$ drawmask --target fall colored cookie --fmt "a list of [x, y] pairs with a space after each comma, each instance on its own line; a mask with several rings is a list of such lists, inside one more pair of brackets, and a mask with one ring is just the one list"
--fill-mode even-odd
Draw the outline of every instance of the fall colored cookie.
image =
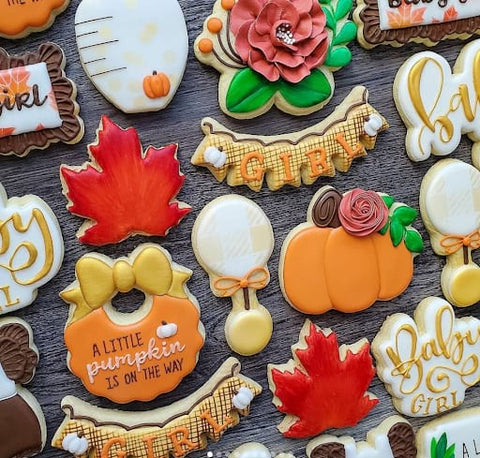
[[413, 318], [405, 314], [397, 313], [387, 318], [378, 334], [372, 342], [372, 351], [375, 357], [378, 377], [384, 382], [387, 389], [392, 395], [395, 408], [404, 415], [415, 417], [425, 417], [440, 414], [460, 406], [463, 402], [467, 388], [476, 385], [480, 379], [480, 368], [478, 357], [480, 350], [480, 320], [472, 317], [457, 319], [451, 305], [442, 298], [429, 297], [419, 303]]
[[480, 267], [472, 260], [472, 251], [480, 247], [480, 172], [470, 165], [458, 160], [448, 159], [439, 162], [430, 169], [423, 179], [420, 194], [420, 207], [425, 226], [430, 234], [432, 248], [439, 256], [446, 256], [447, 262], [443, 270], [441, 278], [442, 289], [445, 296], [452, 304], [463, 307], [475, 304], [480, 300]]
[[[77, 92], [75, 84], [65, 76], [65, 57], [61, 48], [51, 42], [40, 45], [37, 51], [18, 55], [9, 55], [7, 51], [0, 47], [0, 155], [26, 156], [32, 149], [45, 149], [53, 143], [60, 142], [67, 144], [79, 143], [84, 134], [84, 125], [79, 115], [79, 107], [76, 101]], [[0, 23], [4, 18], [2, 9]]]
[[62, 12], [68, 7], [70, 0], [24, 0], [20, 1], [16, 0], [0, 0], [0, 36], [4, 38], [13, 39], [22, 38], [33, 32], [43, 31], [52, 25], [56, 16]]
[[236, 352], [246, 357], [262, 351], [270, 340], [273, 330], [272, 319], [268, 310], [258, 302], [256, 291], [265, 287], [270, 282], [270, 275], [266, 264], [272, 253], [274, 245], [273, 229], [269, 220], [259, 206], [249, 199], [235, 195], [228, 195], [214, 200], [207, 205], [198, 216], [193, 228], [192, 243], [195, 254], [199, 263], [209, 273], [211, 290], [217, 297], [231, 297], [233, 308], [227, 319], [225, 326], [225, 333], [228, 344]]
[[308, 210], [307, 222], [299, 225], [290, 232], [283, 244], [279, 271], [280, 283], [283, 294], [292, 307], [306, 314], [321, 314], [333, 309], [348, 313], [364, 310], [379, 300], [389, 300], [400, 295], [409, 285], [413, 275], [413, 258], [424, 249], [420, 233], [410, 226], [418, 215], [416, 210], [394, 200], [391, 196], [357, 188], [343, 195], [331, 186], [325, 186], [314, 195]]
[[33, 342], [32, 331], [29, 325], [22, 320], [15, 318], [1, 318], [0, 323], [0, 425], [0, 455], [4, 458], [26, 458], [40, 453], [45, 445], [47, 433], [45, 419], [41, 407], [33, 395], [21, 386], [29, 383], [34, 378], [39, 359], [38, 351]]
[[191, 452], [204, 449], [207, 445], [207, 438], [217, 442], [226, 430], [239, 424], [240, 416], [248, 416], [251, 402], [262, 391], [261, 386], [254, 381], [240, 374], [241, 364], [234, 358], [229, 358], [202, 388], [185, 399], [159, 409], [142, 412], [126, 412], [96, 408], [72, 396], [64, 398], [61, 405], [67, 417], [57, 431], [52, 441], [53, 446], [70, 452], [74, 455], [86, 458], [117, 458], [121, 456], [132, 458], [143, 458], [147, 457], [164, 458], [176, 457], [182, 458]]
[[367, 441], [356, 444], [354, 438], [345, 436], [339, 437], [324, 435], [319, 437], [309, 442], [307, 446], [307, 454], [308, 458], [416, 458], [415, 434], [411, 425], [405, 420], [398, 416], [392, 416], [381, 423], [377, 428], [370, 430], [367, 434]]
[[220, 72], [219, 93], [220, 108], [227, 114], [238, 119], [254, 118], [266, 112], [274, 105], [285, 112], [296, 115], [305, 115], [321, 109], [333, 97], [334, 85], [333, 73], [351, 62], [351, 53], [347, 46], [356, 36], [356, 25], [347, 19], [353, 6], [352, 0], [308, 0], [301, 2], [290, 0], [279, 0], [272, 2], [265, 0], [216, 0], [212, 15], [205, 21], [203, 31], [195, 41], [195, 54], [202, 63], [213, 67]]
[[472, 158], [475, 166], [480, 168], [480, 119], [477, 108], [480, 91], [478, 84], [480, 77], [480, 40], [475, 40], [463, 48], [452, 70], [448, 62], [441, 56], [432, 52], [424, 52], [416, 54], [409, 58], [398, 71], [394, 85], [394, 97], [397, 108], [407, 128], [406, 149], [409, 156], [413, 161], [427, 160], [431, 155], [446, 156], [457, 150], [463, 135], [467, 135], [473, 141]]
[[213, 119], [209, 118], [202, 119], [202, 127], [205, 137], [192, 158], [192, 164], [208, 168], [218, 181], [226, 180], [230, 186], [246, 185], [254, 191], [260, 191], [265, 178], [269, 188], [274, 191], [286, 185], [298, 187], [303, 183], [308, 185], [313, 184], [320, 176], [334, 176], [337, 169], [343, 172], [348, 171], [354, 159], [365, 156], [375, 145], [378, 133], [388, 129], [388, 123], [368, 102], [368, 90], [358, 85], [330, 116], [310, 128], [289, 134], [272, 136], [260, 136], [240, 134], [229, 130]]
[[144, 152], [135, 128], [123, 130], [107, 117], [103, 115], [97, 135], [97, 142], [88, 146], [89, 161], [80, 166], [61, 165], [60, 172], [64, 195], [68, 198], [67, 208], [74, 214], [88, 219], [77, 232], [77, 236], [81, 242], [99, 246], [119, 242], [136, 234], [164, 236], [190, 212], [189, 206], [175, 199], [182, 186], [185, 179], [179, 168], [179, 162], [176, 156], [178, 145], [174, 144], [158, 149], [150, 145]]
[[34, 195], [8, 198], [5, 190], [0, 183], [0, 315], [16, 311], [29, 305], [36, 299], [39, 288], [51, 280], [57, 273], [62, 265], [64, 253], [64, 246], [62, 234], [57, 220], [53, 212], [46, 202]]
[[364, 48], [369, 49], [379, 45], [402, 46], [409, 42], [423, 43], [428, 46], [433, 46], [442, 40], [459, 38], [466, 39], [472, 35], [480, 33], [480, 5], [474, 0], [442, 0], [438, 1], [426, 0], [357, 0], [357, 7], [354, 13], [354, 18], [358, 28], [358, 41]]
[[148, 112], [161, 110], [167, 106], [174, 96], [181, 82], [186, 64], [188, 52], [188, 35], [182, 10], [176, 0], [82, 0], [77, 10], [75, 18], [75, 30], [81, 62], [88, 77], [103, 96], [119, 109], [126, 113]]
[[[136, 400], [149, 401], [166, 392], [172, 391], [196, 366], [198, 354], [204, 343], [204, 327], [200, 320], [200, 309], [194, 296], [190, 294], [185, 284], [191, 276], [191, 271], [172, 262], [169, 253], [156, 244], [142, 244], [127, 257], [114, 260], [97, 253], [91, 253], [80, 258], [76, 265], [76, 280], [60, 295], [70, 306], [70, 313], [65, 329], [65, 342], [69, 353], [67, 361], [69, 369], [80, 378], [89, 392], [119, 403], [126, 403]], [[140, 308], [133, 313], [125, 314], [116, 311], [110, 302], [119, 292], [124, 293], [131, 291], [134, 287], [147, 296]]]
[[299, 342], [292, 347], [293, 359], [282, 365], [268, 364], [269, 387], [274, 396], [273, 402], [279, 411], [287, 415], [278, 428], [286, 437], [299, 438], [314, 436], [330, 428], [342, 428], [356, 425], [378, 403], [378, 399], [372, 394], [366, 391], [375, 374], [368, 341], [363, 339], [352, 345], [343, 345], [339, 347], [335, 333], [330, 329], [321, 329], [307, 319], [300, 333]]
[[292, 454], [282, 453], [274, 455], [271, 454], [267, 447], [259, 443], [254, 442], [250, 442], [242, 445], [234, 450], [229, 456], [228, 458], [271, 458], [275, 455], [275, 458], [295, 458]]

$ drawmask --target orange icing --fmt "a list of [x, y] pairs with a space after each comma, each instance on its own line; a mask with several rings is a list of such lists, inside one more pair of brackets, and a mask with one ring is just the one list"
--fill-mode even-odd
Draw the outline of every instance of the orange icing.
[[[165, 295], [154, 296], [151, 309], [146, 316], [135, 323], [121, 325], [113, 322], [102, 307], [70, 325], [65, 329], [65, 342], [70, 354], [69, 366], [72, 372], [79, 377], [90, 392], [96, 395], [103, 396], [117, 403], [126, 403], [134, 400], [149, 401], [161, 394], [173, 390], [187, 374], [194, 369], [199, 351], [203, 345], [203, 337], [198, 330], [199, 320], [199, 312], [192, 302], [187, 299], [181, 299]], [[169, 350], [175, 349], [171, 355], [156, 359], [147, 357], [138, 370], [136, 365], [121, 364], [113, 370], [100, 370], [95, 374], [90, 365], [118, 357], [123, 358], [130, 354], [133, 360], [136, 353], [148, 352], [151, 339], [160, 350], [165, 347]], [[164, 323], [174, 323], [179, 327], [176, 334], [167, 338], [158, 338], [156, 329]], [[167, 373], [166, 367], [179, 369], [178, 360], [182, 360], [181, 369]], [[122, 341], [124, 348], [119, 348]], [[178, 350], [184, 346], [184, 351]], [[115, 342], [112, 346], [111, 340]]]
[[213, 44], [211, 40], [207, 38], [206, 38], [199, 40], [198, 46], [199, 50], [203, 53], [207, 53], [205, 54], [212, 52], [213, 48]]
[[235, 0], [222, 0], [221, 3], [222, 8], [225, 10], [231, 10], [235, 4]]
[[284, 255], [283, 274], [284, 290], [288, 299], [295, 308], [305, 313], [314, 314], [324, 313], [333, 308], [340, 311], [349, 313], [364, 310], [370, 306], [377, 300], [389, 300], [401, 294], [408, 286], [413, 275], [413, 258], [403, 242], [395, 248], [388, 234], [382, 235], [375, 233], [366, 237], [355, 237], [350, 235], [342, 228], [320, 228], [313, 226], [299, 231], [290, 241]]
[[207, 27], [210, 32], [215, 34], [219, 33], [222, 29], [223, 25], [222, 21], [218, 18], [210, 18], [207, 23]]

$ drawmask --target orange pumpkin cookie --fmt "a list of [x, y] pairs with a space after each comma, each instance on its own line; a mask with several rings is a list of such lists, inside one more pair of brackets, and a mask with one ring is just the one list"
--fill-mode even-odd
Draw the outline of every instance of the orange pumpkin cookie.
[[343, 195], [329, 185], [320, 189], [313, 198], [309, 207], [307, 222], [296, 227], [287, 237], [282, 247], [279, 276], [283, 294], [292, 307], [307, 314], [321, 314], [333, 309], [348, 313], [364, 310], [378, 300], [389, 300], [400, 295], [408, 286], [413, 276], [413, 258], [424, 249], [420, 233], [410, 226], [417, 216], [416, 210], [396, 201], [390, 196], [372, 191], [355, 189]]
[[[191, 275], [191, 271], [172, 262], [169, 254], [156, 244], [142, 244], [129, 257], [114, 260], [95, 252], [84, 256], [76, 264], [76, 279], [60, 296], [71, 305], [69, 318], [65, 330], [65, 342], [68, 349], [68, 365], [70, 370], [81, 379], [88, 391], [119, 403], [125, 403], [137, 400], [148, 401], [163, 393], [173, 390], [196, 366], [198, 354], [204, 343], [204, 330], [197, 301], [184, 285]], [[138, 310], [130, 314], [118, 313], [112, 305], [110, 300], [119, 292], [126, 293], [134, 288], [145, 293], [146, 300]]]

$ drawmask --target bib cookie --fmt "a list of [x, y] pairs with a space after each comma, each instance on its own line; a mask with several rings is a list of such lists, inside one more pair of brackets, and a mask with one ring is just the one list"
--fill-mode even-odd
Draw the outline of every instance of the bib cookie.
[[472, 251], [480, 247], [480, 172], [470, 165], [458, 160], [446, 159], [433, 166], [426, 174], [422, 182], [420, 193], [420, 207], [425, 226], [430, 234], [432, 247], [439, 256], [446, 256], [447, 262], [443, 270], [441, 278], [442, 289], [445, 296], [452, 304], [463, 307], [472, 305], [480, 301], [480, 267], [472, 260]]
[[301, 224], [291, 231], [283, 243], [279, 271], [280, 283], [284, 296], [292, 307], [306, 314], [321, 314], [333, 309], [348, 313], [357, 312], [368, 308], [378, 300], [389, 300], [400, 295], [409, 285], [413, 275], [413, 258], [424, 249], [420, 233], [410, 226], [418, 215], [416, 210], [401, 203], [395, 202], [393, 197], [383, 194], [357, 188], [343, 195], [329, 185], [320, 189], [314, 196], [310, 204], [306, 223]]
[[39, 359], [38, 351], [33, 342], [32, 331], [29, 325], [22, 320], [15, 318], [2, 318], [0, 322], [0, 422], [2, 426], [0, 433], [0, 456], [7, 457], [26, 458], [40, 453], [45, 445], [47, 433], [45, 419], [40, 406], [34, 396], [21, 386], [28, 383], [34, 378]]
[[188, 52], [188, 35], [182, 10], [176, 0], [137, 0], [133, 2], [128, 0], [82, 0], [77, 10], [75, 18], [75, 30], [81, 62], [87, 75], [98, 90], [107, 100], [125, 113], [149, 112], [161, 110], [169, 104], [176, 92], [182, 79], [186, 64]]
[[[98, 253], [91, 253], [80, 258], [76, 265], [76, 280], [60, 295], [70, 306], [70, 314], [65, 330], [65, 341], [68, 351], [68, 368], [80, 378], [88, 391], [118, 403], [127, 403], [135, 400], [149, 401], [166, 392], [172, 391], [196, 366], [198, 354], [204, 343], [204, 330], [197, 301], [189, 292], [185, 284], [191, 275], [191, 271], [172, 262], [168, 253], [156, 244], [142, 244], [127, 258], [121, 258], [115, 261]], [[140, 309], [130, 314], [116, 312], [110, 301], [119, 292], [126, 293], [134, 288], [145, 293], [146, 299]]]
[[266, 264], [272, 253], [274, 245], [273, 229], [269, 220], [262, 210], [251, 200], [235, 195], [229, 195], [212, 200], [199, 214], [192, 230], [192, 243], [195, 254], [199, 263], [209, 273], [211, 290], [217, 297], [231, 297], [233, 307], [225, 325], [225, 335], [230, 348], [241, 355], [250, 356], [263, 350], [270, 340], [273, 330], [272, 319], [268, 310], [259, 303], [255, 292], [267, 286], [271, 277]]

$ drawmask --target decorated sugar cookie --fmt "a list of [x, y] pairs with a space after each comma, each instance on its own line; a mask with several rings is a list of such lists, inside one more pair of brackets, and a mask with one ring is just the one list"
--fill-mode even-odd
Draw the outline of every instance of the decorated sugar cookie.
[[330, 329], [321, 329], [307, 319], [300, 333], [299, 342], [292, 347], [293, 359], [282, 365], [268, 364], [269, 387], [274, 396], [273, 402], [279, 411], [287, 415], [278, 428], [286, 437], [299, 438], [314, 436], [330, 428], [342, 428], [356, 425], [378, 403], [378, 399], [367, 390], [375, 374], [368, 341], [363, 339], [352, 345], [343, 345], [339, 347], [335, 333]]
[[299, 225], [290, 232], [283, 244], [279, 271], [280, 283], [283, 294], [292, 307], [306, 314], [321, 314], [333, 309], [348, 313], [357, 312], [368, 308], [378, 300], [389, 300], [400, 295], [409, 285], [413, 275], [413, 258], [424, 249], [420, 233], [410, 226], [417, 217], [417, 210], [395, 201], [393, 197], [372, 191], [367, 191], [357, 188], [343, 195], [331, 186], [325, 186], [314, 195], [308, 210], [307, 222]]
[[70, 0], [0, 0], [0, 36], [6, 38], [12, 39], [25, 37], [33, 32], [38, 32], [49, 28], [53, 23], [56, 16], [62, 12], [68, 7]]
[[16, 311], [29, 305], [36, 299], [39, 288], [51, 280], [58, 272], [63, 262], [64, 246], [61, 230], [54, 214], [46, 202], [34, 195], [8, 198], [3, 187], [0, 183], [0, 315]]
[[373, 0], [357, 0], [357, 7], [354, 14], [355, 21], [358, 26], [358, 41], [364, 48], [369, 49], [379, 45], [402, 46], [409, 42], [417, 42], [432, 46], [443, 40], [456, 38], [467, 39], [472, 35], [480, 33], [480, 6], [476, 0]]
[[480, 350], [480, 320], [472, 317], [457, 319], [451, 305], [443, 299], [430, 296], [419, 303], [413, 318], [405, 314], [398, 313], [388, 317], [372, 344], [372, 351], [375, 356], [378, 376], [392, 395], [394, 405], [398, 411], [405, 415], [413, 417], [425, 417], [440, 414], [460, 406], [463, 402], [467, 388], [477, 384], [480, 379], [480, 368], [478, 357]]
[[88, 77], [103, 96], [119, 109], [126, 113], [148, 112], [161, 110], [169, 104], [178, 89], [185, 69], [188, 52], [188, 37], [184, 17], [177, 0], [112, 0], [82, 0], [77, 10], [75, 18], [75, 29], [81, 62]]
[[480, 77], [480, 40], [476, 40], [464, 47], [459, 56], [452, 71], [448, 62], [441, 56], [432, 52], [424, 52], [416, 54], [407, 60], [396, 76], [394, 86], [394, 95], [397, 108], [407, 128], [406, 149], [409, 156], [413, 161], [422, 161], [428, 159], [430, 155], [447, 156], [456, 150], [460, 143], [462, 135], [467, 135], [473, 142], [472, 156], [474, 165], [480, 167], [480, 117], [478, 103], [480, 92], [478, 81]]
[[208, 168], [218, 181], [226, 180], [230, 186], [246, 185], [255, 191], [260, 191], [265, 177], [270, 190], [277, 190], [285, 185], [300, 186], [302, 182], [308, 185], [313, 184], [320, 176], [334, 176], [337, 169], [343, 172], [348, 171], [354, 159], [364, 156], [375, 146], [377, 135], [388, 128], [388, 123], [368, 102], [368, 90], [358, 85], [331, 116], [307, 129], [290, 134], [266, 137], [240, 134], [229, 130], [211, 118], [202, 119], [202, 127], [205, 137], [192, 158], [192, 163]]
[[348, 19], [352, 5], [351, 0], [330, 0], [324, 1], [308, 0], [301, 2], [286, 0], [271, 2], [264, 0], [216, 0], [212, 15], [207, 18], [202, 32], [195, 41], [195, 54], [202, 63], [212, 66], [220, 72], [219, 101], [221, 109], [230, 116], [241, 119], [256, 117], [266, 112], [274, 105], [283, 111], [296, 115], [305, 115], [321, 109], [333, 97], [334, 85], [333, 73], [351, 62], [351, 53], [347, 46], [356, 36], [356, 25]]
[[1, 318], [0, 323], [0, 425], [0, 456], [7, 458], [26, 458], [37, 454], [41, 452], [46, 442], [46, 423], [41, 407], [33, 395], [21, 385], [27, 384], [34, 378], [39, 359], [38, 351], [33, 342], [32, 331], [29, 325], [22, 320], [15, 318]]
[[405, 420], [398, 416], [392, 416], [385, 420], [376, 428], [369, 431], [367, 435], [367, 441], [356, 443], [352, 437], [338, 437], [326, 435], [321, 436], [309, 442], [307, 446], [307, 454], [308, 458], [416, 458], [415, 434], [410, 424]]
[[443, 270], [441, 278], [442, 289], [445, 296], [452, 304], [463, 307], [472, 305], [480, 301], [480, 267], [472, 260], [472, 251], [480, 247], [480, 172], [470, 165], [458, 160], [446, 159], [433, 166], [427, 173], [423, 180], [420, 193], [420, 208], [425, 225], [430, 234], [432, 247], [439, 256], [446, 256], [447, 262]]
[[254, 442], [250, 442], [242, 445], [234, 450], [229, 456], [229, 458], [271, 458], [275, 455], [275, 458], [295, 458], [292, 454], [286, 453], [282, 453], [274, 455], [271, 454], [267, 447], [259, 443]]
[[67, 417], [57, 431], [52, 441], [53, 446], [87, 458], [117, 458], [121, 456], [132, 458], [143, 458], [147, 457], [164, 458], [176, 457], [182, 458], [191, 452], [204, 449], [207, 445], [207, 438], [217, 442], [226, 430], [239, 424], [240, 418], [249, 414], [251, 401], [262, 392], [261, 386], [254, 381], [240, 374], [240, 363], [234, 358], [229, 358], [202, 388], [188, 397], [166, 407], [143, 412], [136, 412], [101, 409], [90, 405], [72, 396], [63, 399], [62, 407]]
[[479, 455], [480, 447], [480, 442], [478, 437], [478, 433], [480, 426], [480, 408], [474, 407], [447, 414], [440, 417], [428, 423], [417, 431], [417, 439], [418, 453], [417, 458], [473, 458]]
[[77, 232], [77, 236], [81, 242], [96, 245], [117, 243], [135, 234], [165, 236], [172, 227], [177, 225], [190, 210], [189, 206], [174, 199], [183, 185], [185, 178], [179, 169], [179, 162], [176, 156], [178, 145], [174, 144], [158, 149], [150, 145], [144, 152], [135, 128], [124, 130], [103, 115], [97, 135], [97, 142], [88, 146], [89, 161], [80, 166], [61, 165], [60, 174], [64, 194], [69, 201], [67, 207], [72, 213], [88, 219]]
[[[117, 403], [126, 403], [136, 400], [149, 401], [166, 392], [172, 391], [196, 366], [198, 354], [204, 343], [204, 330], [197, 301], [190, 293], [185, 284], [191, 276], [191, 271], [172, 262], [169, 254], [156, 244], [142, 244], [127, 257], [114, 260], [97, 253], [91, 253], [80, 258], [76, 265], [76, 280], [60, 295], [70, 306], [70, 313], [65, 329], [65, 341], [68, 351], [68, 367], [83, 383], [91, 393], [105, 397]], [[146, 299], [139, 309], [129, 314], [118, 313], [110, 302], [117, 294], [130, 292], [134, 287], [145, 294]]]
[[246, 357], [262, 351], [270, 340], [273, 330], [272, 319], [268, 310], [259, 303], [256, 294], [257, 290], [262, 289], [269, 283], [270, 279], [267, 263], [272, 253], [274, 245], [273, 229], [269, 220], [259, 206], [249, 199], [235, 195], [228, 195], [214, 200], [205, 207], [198, 216], [192, 231], [192, 243], [197, 260], [209, 275], [211, 291], [218, 297], [231, 297], [233, 307], [225, 325], [225, 333], [228, 344], [236, 352]]
[[[66, 77], [64, 70], [66, 62], [62, 49], [53, 43], [44, 43], [36, 51], [19, 55], [9, 55], [6, 50], [0, 47], [0, 155], [26, 156], [32, 149], [44, 149], [56, 142], [71, 144], [77, 143], [82, 139], [84, 132], [83, 122], [79, 116], [79, 107], [76, 101], [77, 90], [75, 84]], [[4, 17], [3, 8], [0, 17], [0, 24]]]

